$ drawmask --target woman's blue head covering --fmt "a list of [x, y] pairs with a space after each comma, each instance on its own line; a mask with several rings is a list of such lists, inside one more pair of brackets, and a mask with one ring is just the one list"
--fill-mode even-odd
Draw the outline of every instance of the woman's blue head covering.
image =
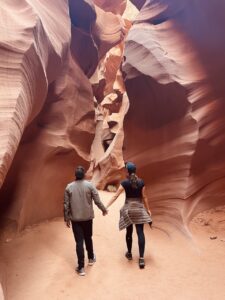
[[132, 162], [127, 162], [125, 165], [126, 168], [129, 174], [135, 173], [136, 171], [136, 165]]

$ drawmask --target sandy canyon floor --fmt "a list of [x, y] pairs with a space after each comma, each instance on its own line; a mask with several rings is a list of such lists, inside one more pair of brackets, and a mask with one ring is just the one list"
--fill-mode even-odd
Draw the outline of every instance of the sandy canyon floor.
[[[156, 228], [152, 230], [146, 225], [145, 229], [146, 239], [146, 266], [145, 270], [140, 270], [137, 265], [138, 253], [136, 232], [134, 230], [133, 255], [133, 261], [127, 261], [124, 256], [125, 250], [125, 232], [118, 232], [119, 209], [124, 201], [122, 195], [110, 209], [108, 216], [103, 217], [100, 211], [96, 209], [96, 217], [94, 223], [94, 244], [97, 260], [95, 266], [86, 266], [86, 276], [80, 277], [73, 271], [76, 265], [75, 250], [75, 245], [71, 229], [66, 228], [62, 218], [47, 222], [28, 228], [19, 235], [13, 238], [4, 236], [4, 241], [1, 247], [1, 256], [6, 264], [7, 272], [7, 300], [62, 300], [66, 299], [105, 300], [109, 299], [124, 300], [137, 300], [142, 299], [169, 300], [225, 300], [225, 206], [199, 214], [192, 222], [191, 227], [193, 238], [192, 242], [186, 238], [180, 233], [170, 228], [171, 236]], [[101, 198], [105, 203], [111, 197], [111, 193], [101, 192]]]

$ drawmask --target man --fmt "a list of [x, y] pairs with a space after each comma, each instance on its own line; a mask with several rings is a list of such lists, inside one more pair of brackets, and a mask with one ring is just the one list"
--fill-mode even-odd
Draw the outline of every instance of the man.
[[82, 166], [78, 166], [75, 171], [75, 176], [76, 180], [68, 184], [65, 190], [64, 201], [64, 219], [68, 228], [70, 228], [71, 222], [76, 245], [76, 251], [78, 259], [78, 266], [75, 271], [81, 276], [85, 276], [84, 265], [84, 251], [83, 244], [85, 240], [85, 244], [88, 256], [88, 265], [93, 265], [96, 259], [93, 249], [92, 234], [92, 228], [94, 215], [93, 204], [93, 200], [98, 207], [102, 212], [104, 216], [107, 214], [107, 210], [100, 200], [98, 192], [94, 186], [88, 181], [84, 179], [85, 175], [85, 171]]

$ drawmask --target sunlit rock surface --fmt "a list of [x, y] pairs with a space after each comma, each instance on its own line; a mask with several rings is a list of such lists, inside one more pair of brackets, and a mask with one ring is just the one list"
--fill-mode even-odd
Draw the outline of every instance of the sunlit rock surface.
[[[147, 1], [141, 9], [126, 39], [123, 68], [126, 88], [130, 102], [130, 108], [125, 120], [125, 132], [124, 155], [125, 160], [134, 160], [137, 164], [140, 173], [144, 178], [148, 187], [149, 199], [155, 220], [170, 222], [182, 229], [181, 224], [188, 224], [193, 215], [207, 208], [225, 203], [224, 193], [225, 189], [225, 137], [224, 133], [225, 121], [224, 113], [225, 99], [224, 77], [225, 73], [225, 38], [223, 32], [225, 12], [225, 2], [216, 3], [211, 1]], [[141, 1], [132, 1], [138, 8], [142, 6]]]
[[[99, 60], [103, 58], [108, 51], [123, 40], [127, 30], [127, 24], [119, 14], [118, 16], [117, 8], [120, 10], [116, 5], [107, 1], [97, 1], [95, 6], [95, 1], [73, 0], [69, 0], [70, 14], [72, 25], [72, 38], [71, 49], [73, 55], [82, 69], [88, 77], [91, 77], [94, 73], [98, 65]], [[123, 2], [121, 9], [122, 14], [126, 6], [126, 2]]]
[[124, 137], [123, 126], [124, 117], [127, 112], [129, 105], [129, 101], [125, 91], [124, 83], [120, 69], [124, 49], [123, 42], [110, 50], [105, 57], [100, 63], [94, 75], [91, 80], [96, 101], [96, 121], [97, 121], [95, 138], [93, 142], [91, 153], [91, 163], [88, 174], [92, 177], [93, 182], [101, 189], [105, 189], [110, 184], [117, 184], [121, 178], [121, 171], [124, 167], [123, 154], [122, 150]]

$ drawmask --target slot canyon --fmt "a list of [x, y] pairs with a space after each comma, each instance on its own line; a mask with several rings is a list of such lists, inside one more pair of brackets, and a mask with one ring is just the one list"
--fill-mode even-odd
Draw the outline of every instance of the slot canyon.
[[[23, 0], [17, 1], [5, 0], [0, 2], [0, 214], [1, 218], [0, 243], [0, 300], [72, 299], [125, 300], [151, 299], [162, 300], [172, 299], [179, 300], [225, 300], [225, 54], [225, 0]], [[74, 275], [75, 245], [72, 234], [65, 226], [63, 220], [63, 198], [66, 185], [74, 180], [75, 166], [85, 166], [86, 176], [99, 190], [101, 201], [106, 204], [113, 195], [126, 175], [124, 165], [128, 160], [137, 165], [137, 173], [144, 181], [153, 221], [152, 230], [146, 227], [146, 268], [140, 271], [135, 264], [127, 266], [124, 256], [125, 247], [124, 232], [118, 230], [119, 211], [124, 201], [121, 196], [115, 206], [110, 207], [108, 216], [103, 217], [96, 211], [94, 230], [94, 243], [97, 249], [97, 263], [82, 281]]]

